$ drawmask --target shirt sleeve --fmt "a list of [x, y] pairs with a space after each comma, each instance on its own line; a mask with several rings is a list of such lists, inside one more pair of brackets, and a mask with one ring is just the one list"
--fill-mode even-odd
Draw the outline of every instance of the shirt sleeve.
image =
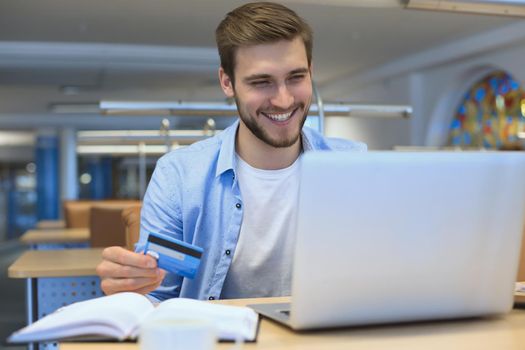
[[[140, 237], [138, 242], [135, 247], [135, 252], [143, 252], [148, 234], [151, 232], [167, 235], [176, 239], [182, 239], [182, 214], [181, 207], [182, 203], [181, 190], [182, 183], [171, 153], [159, 159], [147, 189], [143, 202], [141, 214], [141, 222]], [[161, 301], [179, 296], [183, 277], [168, 272], [162, 283], [155, 291], [151, 292], [148, 296], [151, 300]]]

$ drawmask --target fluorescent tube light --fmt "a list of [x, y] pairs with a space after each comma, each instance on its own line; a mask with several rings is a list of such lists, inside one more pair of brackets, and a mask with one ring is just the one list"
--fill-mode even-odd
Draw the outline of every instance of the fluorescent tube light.
[[431, 10], [440, 11], [462, 12], [478, 14], [511, 16], [520, 17], [525, 17], [525, 1], [521, 0], [447, 0], [403, 0], [405, 7], [411, 9]]
[[5, 147], [20, 146], [33, 146], [35, 143], [35, 136], [33, 132], [18, 131], [14, 131], [0, 131], [0, 147], [7, 146]]
[[[186, 116], [190, 115], [207, 116], [237, 116], [237, 110], [236, 105], [225, 103], [187, 102], [133, 102], [111, 101], [101, 101], [100, 108], [103, 114], [110, 115], [181, 115]], [[408, 118], [412, 113], [412, 107], [408, 105], [355, 104], [342, 103], [325, 103], [322, 109], [325, 116], [377, 117], [384, 118]], [[310, 108], [310, 115], [318, 114], [318, 105], [312, 104]]]
[[[413, 111], [411, 106], [407, 105], [392, 105], [370, 104], [348, 104], [343, 103], [339, 104], [325, 104], [324, 107], [325, 116], [348, 116], [353, 117], [376, 118], [409, 118]], [[316, 112], [318, 107], [312, 104], [310, 112]]]
[[198, 102], [147, 102], [105, 101], [101, 101], [99, 105], [102, 114], [111, 115], [149, 115], [164, 116], [175, 115], [190, 116], [192, 115], [207, 116], [211, 115], [216, 116], [227, 116], [236, 115], [237, 109], [235, 104], [220, 103]]
[[[326, 0], [322, 2], [322, 6], [338, 6], [355, 7], [378, 8], [402, 8], [426, 10], [460, 12], [491, 15], [495, 15], [525, 17], [525, 0]], [[285, 0], [287, 3], [321, 4], [318, 0]]]
[[[77, 138], [79, 144], [121, 143], [126, 142], [166, 142], [166, 139], [183, 144], [189, 144], [209, 137], [210, 135], [208, 131], [202, 130], [169, 130], [168, 134], [162, 134], [157, 130], [86, 130], [86, 131], [77, 131]], [[215, 132], [220, 132], [219, 130]]]
[[[167, 147], [164, 145], [77, 145], [77, 154], [82, 155], [136, 155], [142, 153], [146, 155], [161, 155], [166, 153]], [[181, 146], [174, 144], [171, 149], [175, 149]]]
[[388, 7], [393, 8], [400, 7], [400, 0], [325, 0], [321, 1], [317, 0], [284, 0], [285, 3], [293, 3], [310, 4], [328, 6], [340, 6], [359, 7], [363, 7], [367, 8], [371, 7], [388, 8]]

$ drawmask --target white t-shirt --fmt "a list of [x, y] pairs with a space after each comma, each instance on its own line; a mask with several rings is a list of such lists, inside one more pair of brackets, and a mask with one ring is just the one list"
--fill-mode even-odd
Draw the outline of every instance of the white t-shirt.
[[239, 183], [244, 209], [239, 239], [234, 253], [233, 260], [225, 280], [220, 298], [235, 298], [281, 296], [290, 295], [293, 252], [295, 237], [299, 184], [299, 161], [297, 160], [287, 168], [275, 170], [263, 170], [252, 167], [237, 155], [237, 170], [236, 175]]

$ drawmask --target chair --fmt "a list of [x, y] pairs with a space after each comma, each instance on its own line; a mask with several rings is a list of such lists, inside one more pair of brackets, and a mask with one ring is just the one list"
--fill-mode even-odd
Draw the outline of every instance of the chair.
[[126, 244], [126, 248], [130, 250], [134, 250], [134, 244], [138, 241], [140, 233], [140, 219], [141, 205], [135, 205], [123, 209], [121, 215], [123, 223], [125, 227]]
[[123, 221], [122, 223], [121, 215], [123, 208], [119, 207], [107, 207], [103, 205], [96, 205], [91, 207], [90, 214], [90, 247], [97, 247], [120, 246], [126, 246], [125, 229]]
[[90, 209], [93, 201], [88, 201], [76, 200], [72, 201], [68, 200], [63, 202], [64, 217], [65, 223], [66, 228], [89, 228], [89, 219]]
[[525, 230], [524, 230], [521, 247], [521, 255], [520, 260], [518, 273], [517, 280], [519, 282], [525, 282]]
[[93, 205], [104, 205], [120, 207], [139, 204], [141, 202], [137, 200], [67, 200], [63, 202], [64, 217], [66, 228], [89, 228], [90, 222], [90, 210]]
[[122, 219], [122, 211], [126, 208], [139, 205], [140, 201], [112, 201], [110, 202], [103, 202], [99, 204], [93, 204], [90, 210], [90, 226], [90, 243], [91, 247], [126, 246], [126, 227]]

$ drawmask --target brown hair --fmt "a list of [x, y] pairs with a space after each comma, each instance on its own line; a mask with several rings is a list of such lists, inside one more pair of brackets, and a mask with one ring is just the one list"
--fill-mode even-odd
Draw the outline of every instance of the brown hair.
[[261, 44], [266, 44], [276, 42], [282, 40], [293, 40], [299, 35], [304, 43], [306, 51], [308, 63], [310, 66], [312, 55], [312, 30], [308, 24], [292, 10], [280, 4], [269, 2], [257, 2], [243, 5], [228, 13], [216, 29], [216, 40], [222, 68], [234, 83], [235, 56], [237, 48]]

